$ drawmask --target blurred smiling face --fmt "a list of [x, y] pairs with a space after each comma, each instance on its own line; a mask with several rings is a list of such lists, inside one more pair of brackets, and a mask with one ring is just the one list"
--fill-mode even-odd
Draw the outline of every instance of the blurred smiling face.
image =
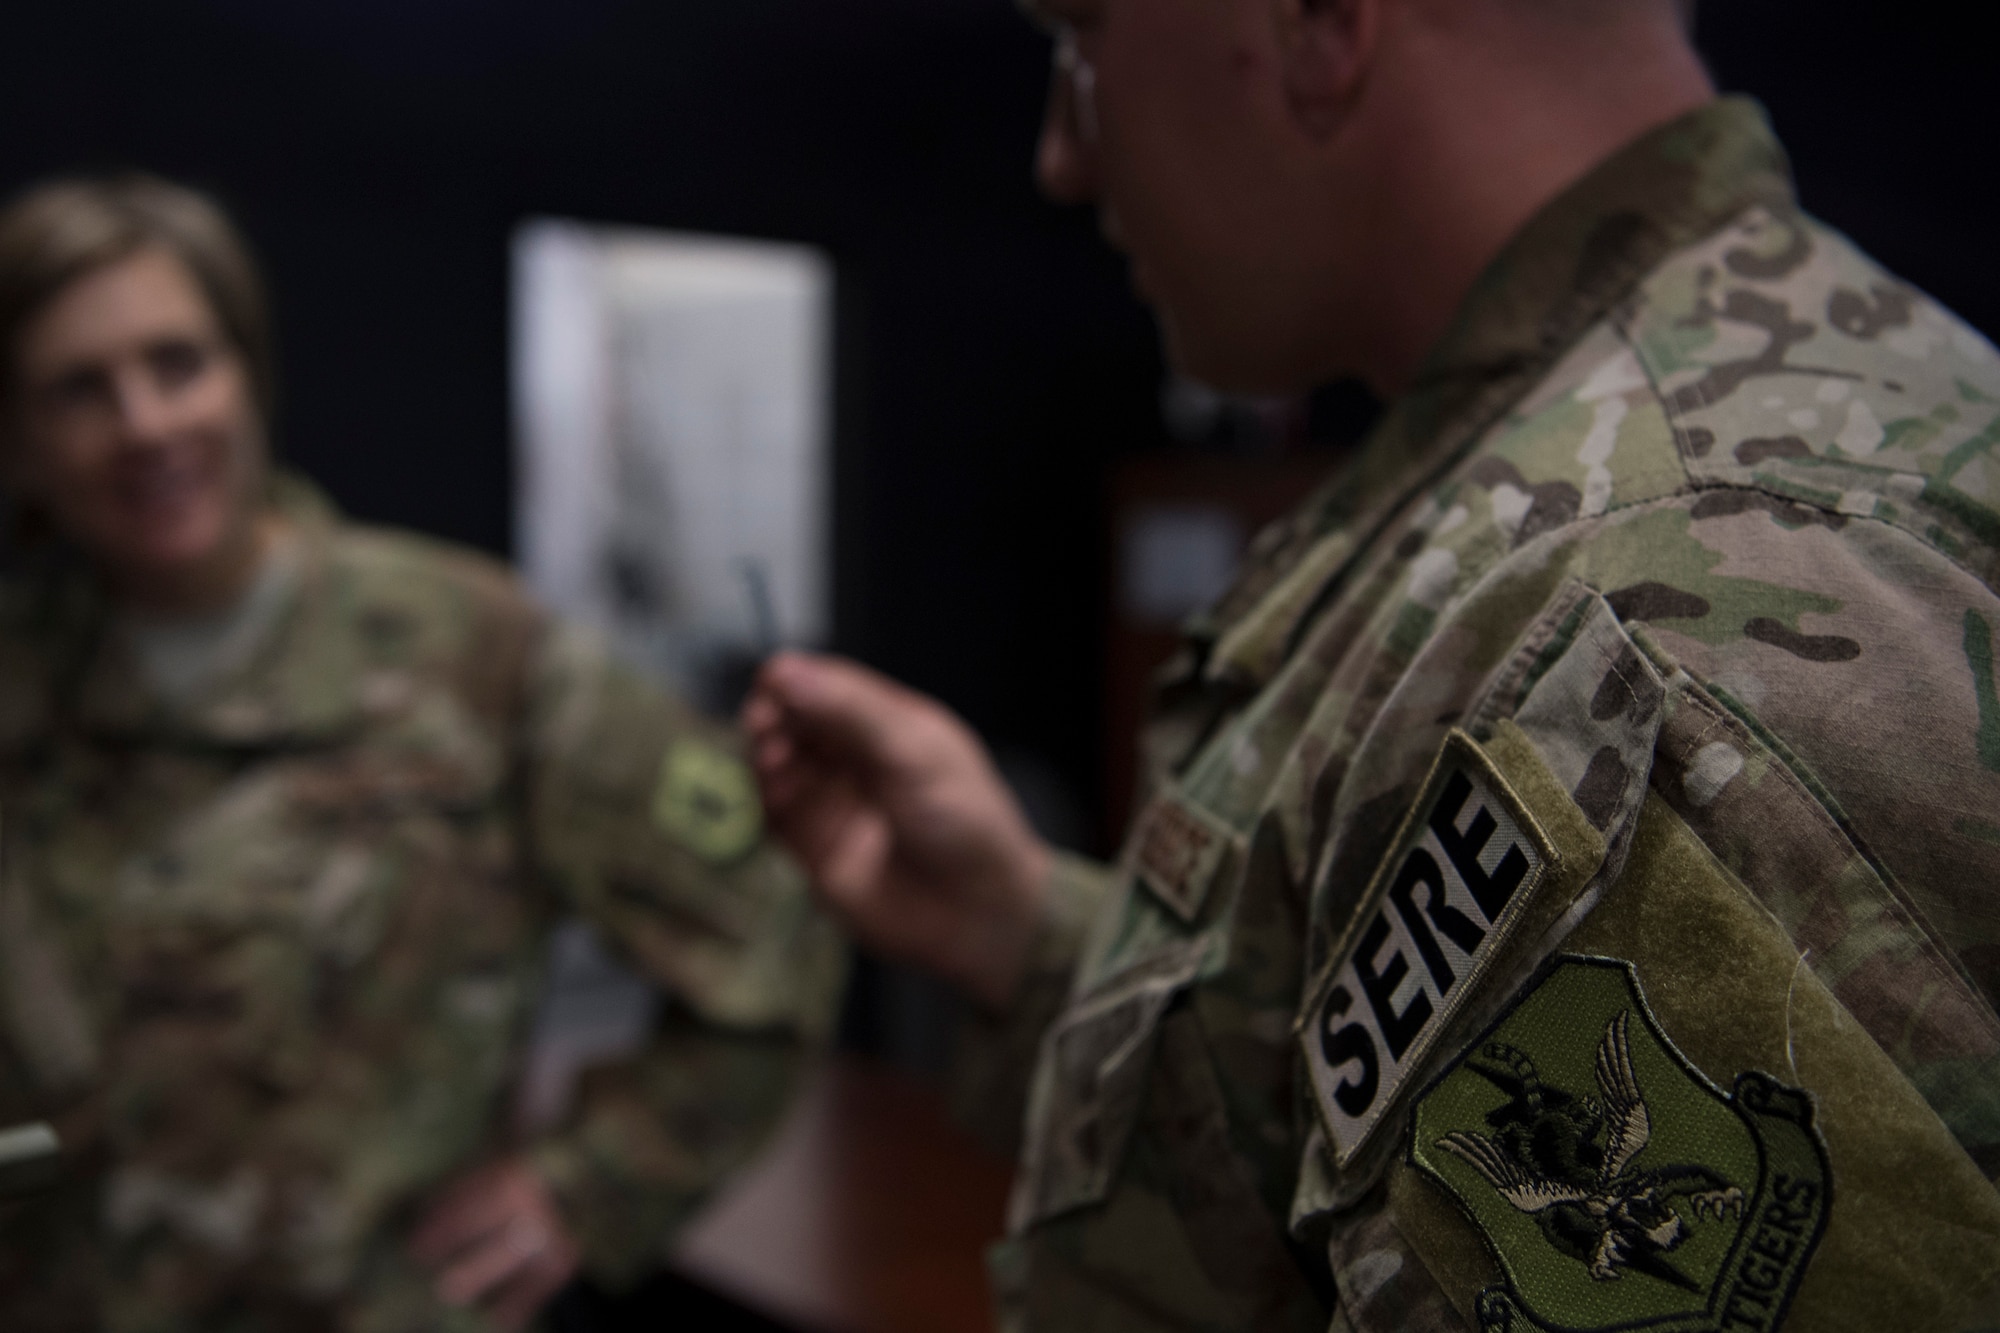
[[145, 249], [74, 279], [27, 324], [14, 351], [16, 423], [9, 467], [12, 482], [116, 580], [138, 586], [197, 578], [205, 568], [229, 564], [252, 535], [264, 463], [261, 425], [243, 359], [228, 341], [198, 283], [180, 261], [162, 249]]

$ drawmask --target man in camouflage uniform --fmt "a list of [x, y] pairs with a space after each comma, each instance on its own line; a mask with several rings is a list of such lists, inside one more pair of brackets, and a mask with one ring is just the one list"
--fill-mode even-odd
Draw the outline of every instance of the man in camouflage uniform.
[[[0, 639], [0, 1126], [49, 1120], [66, 1150], [58, 1188], [0, 1206], [0, 1323], [9, 1329], [435, 1329], [491, 1327], [472, 1310], [447, 1307], [407, 1243], [428, 1199], [479, 1163], [521, 1154], [556, 1200], [586, 1272], [617, 1284], [657, 1263], [665, 1234], [775, 1124], [809, 1045], [825, 1034], [842, 973], [841, 952], [788, 860], [764, 840], [755, 789], [726, 731], [692, 716], [537, 609], [500, 566], [424, 539], [349, 526], [301, 482], [280, 479], [278, 507], [292, 535], [270, 625], [209, 686], [172, 700], [153, 687], [82, 573], [10, 584]], [[667, 1007], [645, 1053], [588, 1073], [574, 1111], [554, 1133], [523, 1143], [510, 1124], [509, 1097], [553, 921], [578, 911], [667, 992]]]
[[1222, 383], [1264, 389], [1360, 370], [1395, 399], [1356, 461], [1257, 543], [1237, 588], [1189, 626], [1146, 737], [1151, 789], [1115, 869], [1050, 854], [1026, 833], [968, 732], [936, 706], [854, 666], [797, 656], [773, 663], [747, 713], [774, 819], [857, 930], [960, 981], [988, 1007], [977, 1100], [992, 1110], [1038, 1049], [1009, 1237], [992, 1258], [1008, 1329], [1958, 1329], [2000, 1322], [2000, 912], [2000, 702], [1993, 663], [2000, 640], [2000, 358], [1986, 341], [1797, 209], [1783, 155], [1755, 104], [1713, 97], [1666, 3], [1050, 1], [1063, 69], [1041, 158], [1045, 185], [1101, 199], [1184, 365]]

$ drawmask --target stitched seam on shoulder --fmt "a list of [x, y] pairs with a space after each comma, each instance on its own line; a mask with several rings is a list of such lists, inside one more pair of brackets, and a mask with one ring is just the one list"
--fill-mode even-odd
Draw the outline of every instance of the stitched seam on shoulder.
[[[1613, 316], [1607, 322], [1645, 375], [1651, 395], [1672, 433], [1674, 451], [1689, 489], [1675, 494], [1724, 489], [1752, 491], [1830, 515], [1839, 512], [1820, 503], [1781, 492], [1753, 481], [1696, 475], [1692, 460], [1681, 447], [1682, 436], [1655, 371], [1642, 354], [1627, 323]], [[1904, 532], [1982, 584], [1992, 586], [1991, 576], [1974, 569], [1937, 546], [1918, 528], [1900, 518], [1886, 519], [1871, 515], [1839, 515], [1847, 519], [1872, 521]], [[1919, 510], [1939, 526], [1965, 540], [1968, 547], [1986, 546], [1947, 511], [1925, 504], [1922, 498], [1901, 503], [1900, 510], [1906, 513]], [[1634, 284], [1634, 290], [1642, 290], [1648, 281], [1674, 261], [1672, 255]], [[1643, 502], [1611, 505], [1605, 512], [1616, 512]], [[1927, 479], [1921, 473], [1900, 471], [1893, 474]], [[1733, 216], [1718, 233], [1741, 217], [1748, 209]], [[1993, 559], [2000, 565], [2000, 552]]]
[[[1571, 519], [1561, 526], [1540, 532], [1527, 544], [1508, 550], [1489, 570], [1531, 546], [1616, 514], [1638, 512], [1650, 508], [1670, 505], [1687, 497], [1721, 491], [1737, 491], [1760, 494], [1781, 502], [1837, 518], [1852, 524], [1872, 524], [1900, 533], [1982, 586], [2000, 593], [1992, 577], [1951, 554], [1908, 523], [1871, 514], [1843, 514], [1820, 503], [1749, 482], [1723, 480], [1711, 482], [1696, 482], [1689, 490], [1611, 505], [1601, 514]], [[1974, 538], [1966, 544], [1985, 548], [1986, 543]], [[2000, 566], [2000, 551], [1994, 555], [1996, 566]], [[1953, 524], [1952, 531], [1962, 534], [1962, 529]]]
[[[1842, 519], [1847, 522], [1875, 524], [1901, 533], [1983, 586], [1992, 589], [1995, 582], [1990, 575], [1972, 567], [1936, 544], [1923, 532], [1899, 518], [1884, 518], [1874, 514], [1845, 514], [1816, 501], [1805, 499], [1750, 481], [1717, 481], [1695, 486], [1696, 493], [1732, 490], [1761, 494], [1784, 503]], [[1962, 526], [1926, 506], [1925, 515], [1937, 517], [1940, 526], [1948, 527], [1956, 535], [1968, 537], [1967, 546], [1991, 549], [1982, 539], [1970, 538]], [[1904, 510], [1915, 509], [1915, 503], [1905, 502]], [[2000, 552], [1994, 552], [1995, 565], [2000, 565]], [[1902, 475], [1919, 476], [1914, 473], [1898, 473]]]
[[[1557, 527], [1538, 532], [1527, 542], [1503, 551], [1500, 557], [1481, 569], [1476, 578], [1466, 585], [1467, 591], [1494, 571], [1530, 550], [1556, 539], [1572, 535], [1579, 529], [1601, 525], [1610, 515], [1642, 512], [1648, 509], [1669, 507], [1688, 498], [1694, 491], [1677, 491], [1670, 494], [1613, 505], [1600, 514], [1576, 517]], [[1592, 591], [1602, 593], [1592, 585]]]

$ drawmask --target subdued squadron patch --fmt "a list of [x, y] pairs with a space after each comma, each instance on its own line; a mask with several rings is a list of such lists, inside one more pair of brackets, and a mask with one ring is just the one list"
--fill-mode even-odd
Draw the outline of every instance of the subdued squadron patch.
[[1828, 1220], [1832, 1181], [1810, 1096], [1758, 1072], [1744, 1072], [1726, 1096], [1677, 1050], [1648, 1008], [1630, 963], [1564, 955], [1551, 961], [1512, 1008], [1423, 1093], [1414, 1110], [1410, 1161], [1446, 1189], [1480, 1229], [1506, 1279], [1480, 1293], [1478, 1310], [1483, 1333], [1604, 1333], [1641, 1328], [1659, 1333], [1770, 1333], [1778, 1328]]
[[1333, 950], [1301, 1023], [1300, 1036], [1317, 1103], [1338, 1165], [1345, 1169], [1372, 1134], [1460, 1007], [1474, 990], [1556, 855], [1548, 837], [1478, 745], [1462, 731], [1453, 731], [1345, 934]]
[[741, 759], [705, 742], [683, 738], [672, 743], [664, 758], [653, 800], [653, 817], [662, 832], [706, 862], [722, 865], [745, 856], [758, 844], [763, 830], [762, 807], [752, 775]]

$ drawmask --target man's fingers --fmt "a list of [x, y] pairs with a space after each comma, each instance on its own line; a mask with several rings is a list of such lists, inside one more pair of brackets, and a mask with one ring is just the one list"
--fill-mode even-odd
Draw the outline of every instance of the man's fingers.
[[801, 865], [823, 898], [864, 932], [874, 925], [868, 914], [887, 869], [894, 833], [882, 812], [855, 792], [851, 785], [802, 765], [766, 786], [766, 803], [774, 832]]
[[880, 813], [862, 799], [845, 783], [820, 775], [801, 775], [802, 791], [782, 808], [782, 813], [776, 816], [773, 825], [789, 849], [817, 876], [821, 876], [854, 822], [881, 819]]
[[787, 752], [782, 762], [769, 767], [754, 765], [754, 771], [769, 823], [779, 838], [796, 851], [801, 827], [835, 807], [843, 809], [855, 798], [852, 784], [810, 756]]
[[757, 738], [774, 730], [783, 723], [783, 706], [777, 699], [760, 689], [753, 689], [743, 705], [739, 717], [740, 726], [750, 737]]
[[798, 755], [797, 746], [787, 733], [776, 731], [753, 738], [751, 754], [752, 765], [760, 777], [779, 776], [795, 763]]
[[767, 661], [758, 678], [758, 692], [782, 706], [787, 727], [814, 747], [870, 767], [883, 766], [893, 768], [912, 762], [917, 756], [911, 748], [932, 705], [868, 668], [844, 659], [786, 651]]
[[863, 810], [831, 832], [822, 850], [816, 877], [826, 897], [858, 928], [865, 932], [878, 925], [869, 912], [881, 902], [879, 894], [891, 849], [892, 833], [886, 821]]

